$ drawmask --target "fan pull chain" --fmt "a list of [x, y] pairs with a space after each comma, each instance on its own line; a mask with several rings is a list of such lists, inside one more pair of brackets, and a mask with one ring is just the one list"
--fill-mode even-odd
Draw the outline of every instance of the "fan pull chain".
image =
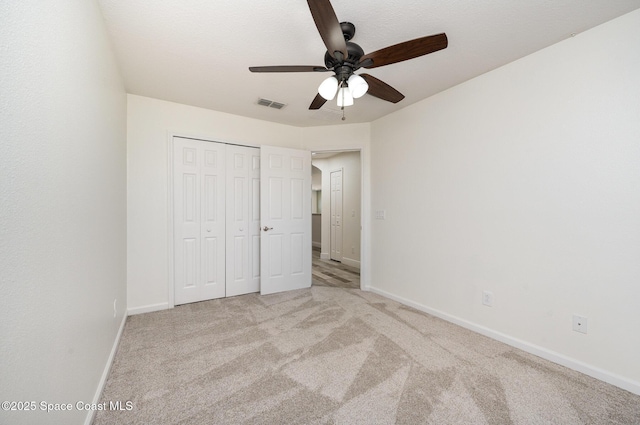
[[[340, 94], [342, 95], [342, 104], [343, 106], [341, 108], [342, 112], [342, 116], [341, 120], [344, 121], [346, 120], [345, 114], [344, 97], [344, 91], [342, 90], [340, 90]], [[342, 83], [341, 86], [342, 88]]]

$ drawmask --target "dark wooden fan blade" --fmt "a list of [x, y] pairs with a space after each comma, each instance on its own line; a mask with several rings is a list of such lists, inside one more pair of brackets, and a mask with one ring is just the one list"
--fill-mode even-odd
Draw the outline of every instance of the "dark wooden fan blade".
[[[336, 59], [341, 60], [348, 57], [346, 42], [339, 22], [336, 16], [333, 8], [329, 0], [307, 0], [311, 13], [321, 37], [330, 55]], [[341, 53], [336, 54], [337, 51]]]
[[[411, 59], [431, 53], [448, 47], [448, 40], [445, 33], [441, 33], [412, 40], [394, 45], [368, 54], [361, 57], [360, 62], [364, 67], [368, 69], [391, 64]], [[363, 62], [369, 58], [374, 62], [370, 65]]]
[[386, 83], [368, 74], [359, 74], [366, 81], [369, 86], [367, 93], [371, 95], [379, 98], [393, 103], [397, 103], [402, 100], [405, 96], [395, 89]]
[[315, 110], [319, 109], [326, 103], [326, 99], [325, 99], [319, 94], [316, 95], [316, 96], [309, 107], [310, 110]]
[[263, 73], [276, 72], [323, 72], [330, 71], [326, 68], [321, 66], [261, 66], [257, 67], [248, 67], [251, 72]]

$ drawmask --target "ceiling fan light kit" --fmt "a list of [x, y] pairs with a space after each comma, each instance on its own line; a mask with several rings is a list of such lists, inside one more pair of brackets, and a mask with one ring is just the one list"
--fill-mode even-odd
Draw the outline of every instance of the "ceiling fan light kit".
[[359, 45], [350, 41], [355, 34], [355, 25], [348, 22], [339, 22], [329, 0], [306, 0], [319, 33], [327, 49], [324, 59], [325, 66], [265, 66], [248, 68], [252, 72], [322, 72], [333, 71], [335, 75], [324, 80], [318, 88], [318, 93], [308, 108], [313, 110], [321, 108], [325, 102], [337, 96], [337, 105], [342, 108], [353, 105], [353, 99], [358, 98], [367, 93], [386, 101], [396, 103], [405, 98], [402, 94], [386, 83], [368, 74], [356, 75], [356, 71], [361, 68], [373, 68], [392, 64], [418, 57], [444, 49], [449, 45], [446, 34], [442, 33], [407, 41], [366, 54]]
[[323, 81], [320, 85], [318, 89], [318, 93], [326, 100], [332, 100], [335, 96], [338, 90], [339, 83], [336, 77], [332, 76]]
[[367, 83], [360, 75], [352, 74], [349, 78], [347, 82], [349, 88], [354, 99], [355, 98], [359, 98], [363, 96], [367, 91], [369, 87]]
[[363, 78], [353, 73], [346, 82], [339, 83], [336, 77], [332, 76], [324, 80], [320, 85], [318, 89], [318, 92], [326, 101], [333, 100], [337, 93], [340, 93], [337, 103], [339, 107], [353, 105], [353, 99], [362, 97], [368, 91], [368, 84]]

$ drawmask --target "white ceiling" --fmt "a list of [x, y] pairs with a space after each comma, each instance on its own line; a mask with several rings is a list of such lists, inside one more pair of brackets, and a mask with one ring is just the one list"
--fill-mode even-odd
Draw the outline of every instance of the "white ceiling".
[[[129, 93], [297, 126], [341, 124], [341, 114], [334, 101], [327, 102], [319, 111], [307, 110], [320, 84], [330, 73], [250, 73], [248, 66], [287, 65], [324, 65], [325, 48], [316, 28], [306, 2], [301, 0], [246, 1], [233, 0], [98, 0]], [[365, 71], [389, 84], [407, 97], [396, 105], [368, 95], [355, 100], [355, 105], [346, 108], [346, 123], [369, 122], [479, 75], [553, 44], [640, 7], [640, 0], [331, 0], [338, 20], [356, 24], [355, 42], [368, 53], [400, 42], [445, 31], [449, 40], [449, 48], [416, 59]], [[259, 97], [287, 104], [281, 111], [257, 105]]]

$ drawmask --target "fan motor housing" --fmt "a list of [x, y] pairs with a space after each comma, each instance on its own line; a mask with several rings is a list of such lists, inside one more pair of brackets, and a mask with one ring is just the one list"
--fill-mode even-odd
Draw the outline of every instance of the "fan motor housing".
[[354, 37], [356, 29], [354, 24], [350, 22], [341, 22], [340, 24], [341, 30], [343, 34], [346, 41], [349, 41]]
[[364, 54], [363, 50], [358, 44], [348, 41], [346, 43], [347, 47], [348, 57], [341, 62], [336, 59], [330, 55], [328, 51], [325, 54], [324, 61], [325, 65], [329, 70], [341, 64], [348, 65], [355, 65]]
[[325, 54], [324, 61], [326, 67], [335, 71], [339, 80], [348, 78], [353, 73], [355, 65], [364, 54], [363, 49], [357, 44], [350, 41], [355, 34], [356, 29], [354, 24], [349, 22], [341, 22], [340, 25], [346, 43], [347, 49], [348, 57], [341, 61], [331, 56], [328, 50]]

